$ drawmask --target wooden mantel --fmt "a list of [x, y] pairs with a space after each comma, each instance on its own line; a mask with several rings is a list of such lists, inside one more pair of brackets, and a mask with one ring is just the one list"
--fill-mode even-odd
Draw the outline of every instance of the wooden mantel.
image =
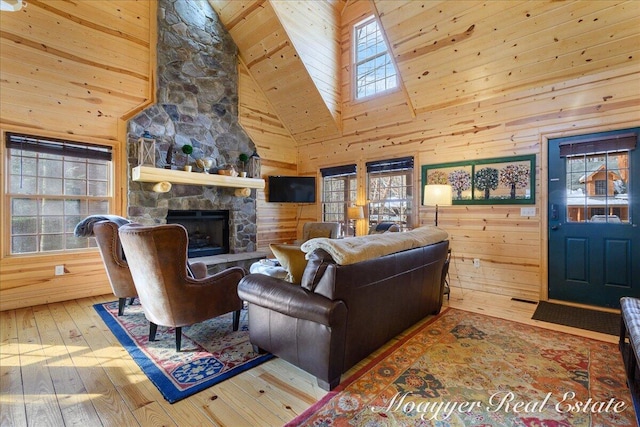
[[200, 172], [190, 172], [145, 166], [137, 166], [132, 169], [132, 180], [142, 182], [169, 182], [173, 184], [201, 185], [210, 186], [217, 186], [239, 188], [247, 188], [264, 189], [265, 185], [264, 179], [237, 177], [215, 174], [208, 174]]

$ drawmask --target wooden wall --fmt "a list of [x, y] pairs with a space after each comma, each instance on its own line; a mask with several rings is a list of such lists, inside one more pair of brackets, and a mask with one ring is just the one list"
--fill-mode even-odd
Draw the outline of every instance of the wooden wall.
[[[124, 212], [126, 192], [126, 154], [122, 149], [127, 118], [152, 101], [154, 89], [156, 2], [133, 2], [124, 0], [79, 2], [49, 2], [32, 0], [20, 12], [0, 12], [0, 67], [2, 74], [0, 81], [0, 134], [2, 141], [0, 152], [0, 181], [5, 183], [5, 157], [4, 134], [9, 131], [95, 143], [113, 147], [115, 162], [115, 214]], [[60, 254], [9, 256], [9, 238], [10, 210], [3, 185], [0, 207], [0, 310], [102, 294], [111, 292], [98, 250], [74, 251]], [[54, 276], [55, 265], [64, 265], [65, 275]]]
[[[268, 183], [268, 177], [272, 175], [297, 175], [297, 147], [295, 141], [276, 113], [274, 109], [249, 73], [242, 62], [239, 67], [239, 109], [240, 123], [254, 142], [261, 158], [261, 175]], [[257, 191], [257, 241], [259, 250], [268, 250], [269, 243], [278, 243], [291, 242], [296, 239], [298, 222], [298, 206], [293, 204], [267, 202], [267, 187], [265, 191]]]
[[[366, 161], [412, 155], [416, 158], [414, 185], [420, 189], [421, 165], [528, 154], [536, 154], [536, 216], [520, 217], [520, 206], [464, 206], [440, 207], [439, 225], [450, 233], [453, 258], [451, 272], [453, 285], [469, 289], [477, 289], [534, 301], [547, 298], [546, 259], [546, 142], [548, 138], [637, 126], [640, 121], [640, 63], [635, 59], [616, 69], [599, 72], [550, 84], [544, 77], [530, 89], [494, 91], [493, 96], [480, 95], [478, 102], [463, 102], [436, 110], [414, 109], [410, 100], [402, 90], [366, 102], [352, 102], [350, 67], [344, 67], [341, 75], [343, 104], [343, 134], [339, 138], [299, 142], [298, 169], [301, 174], [317, 174], [320, 168], [357, 162], [360, 187], [358, 203], [366, 201], [364, 165]], [[342, 16], [342, 62], [349, 65], [351, 25], [374, 12], [369, 2], [350, 2]], [[434, 209], [420, 206], [416, 199], [414, 208], [419, 211], [419, 224], [434, 224]], [[609, 9], [607, 22], [624, 20], [624, 12], [614, 20]], [[617, 59], [626, 56], [623, 51], [610, 53]], [[473, 258], [480, 258], [480, 268], [473, 268]], [[395, 8], [400, 6], [393, 2], [376, 2]], [[399, 31], [403, 26], [395, 22], [394, 31]], [[423, 90], [418, 93], [427, 98], [430, 94]], [[359, 233], [366, 232], [362, 224]], [[315, 214], [320, 218], [320, 207]]]

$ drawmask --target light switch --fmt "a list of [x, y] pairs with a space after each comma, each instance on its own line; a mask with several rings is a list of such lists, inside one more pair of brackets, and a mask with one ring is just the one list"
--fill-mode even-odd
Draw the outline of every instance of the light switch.
[[531, 217], [536, 216], [536, 208], [534, 207], [522, 207], [521, 210], [520, 215], [523, 217]]

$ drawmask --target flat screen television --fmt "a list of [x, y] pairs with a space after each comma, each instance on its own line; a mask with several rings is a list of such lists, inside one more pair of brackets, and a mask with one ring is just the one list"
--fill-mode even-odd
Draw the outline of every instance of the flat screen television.
[[315, 203], [316, 199], [316, 183], [315, 177], [287, 176], [268, 176], [268, 202], [295, 203]]

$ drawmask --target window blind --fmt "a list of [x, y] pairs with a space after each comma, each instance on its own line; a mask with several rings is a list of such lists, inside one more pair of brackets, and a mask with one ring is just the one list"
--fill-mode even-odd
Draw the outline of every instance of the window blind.
[[414, 159], [412, 156], [403, 158], [366, 162], [367, 173], [394, 171], [402, 170], [413, 169], [414, 165]]
[[632, 132], [616, 135], [595, 137], [591, 137], [564, 142], [559, 144], [560, 153], [560, 157], [565, 157], [575, 155], [622, 151], [635, 149], [638, 136], [638, 134]]
[[96, 160], [112, 161], [112, 151], [111, 147], [75, 142], [52, 138], [40, 138], [23, 134], [9, 133], [6, 133], [6, 148], [13, 149], [64, 156], [68, 156]]

